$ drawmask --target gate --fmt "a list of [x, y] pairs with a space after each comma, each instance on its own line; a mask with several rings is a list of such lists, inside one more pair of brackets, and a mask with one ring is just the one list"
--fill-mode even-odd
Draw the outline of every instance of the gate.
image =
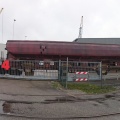
[[68, 64], [68, 80], [71, 81], [84, 81], [97, 80], [101, 80], [101, 76], [100, 69], [101, 63], [99, 62], [85, 62], [73, 61], [69, 61]]
[[[44, 61], [28, 60], [13, 60], [8, 62], [7, 60], [5, 61], [1, 61], [0, 68], [0, 77], [15, 78], [20, 78], [31, 79], [52, 80], [58, 80], [58, 74], [59, 66], [59, 62], [57, 61]], [[9, 67], [9, 69], [5, 69], [8, 67]]]
[[59, 79], [62, 85], [67, 88], [68, 74], [68, 61], [60, 61], [60, 78]]
[[87, 81], [89, 82], [93, 80], [102, 80], [101, 67], [101, 62], [87, 62], [71, 61], [62, 61], [61, 64], [61, 79], [60, 79], [62, 84], [67, 87], [67, 82], [87, 82]]

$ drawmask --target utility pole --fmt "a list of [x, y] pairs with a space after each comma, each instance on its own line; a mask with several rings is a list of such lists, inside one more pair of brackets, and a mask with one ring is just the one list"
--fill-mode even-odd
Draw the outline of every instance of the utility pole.
[[[3, 41], [3, 13], [2, 15], [2, 43]], [[1, 8], [0, 13], [1, 14], [3, 10], [3, 8]]]
[[79, 30], [79, 34], [78, 38], [82, 38], [83, 28], [83, 15], [81, 18], [81, 21]]

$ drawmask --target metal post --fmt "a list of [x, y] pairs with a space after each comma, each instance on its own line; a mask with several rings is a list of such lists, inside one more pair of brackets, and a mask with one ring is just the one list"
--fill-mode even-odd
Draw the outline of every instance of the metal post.
[[59, 67], [58, 76], [58, 80], [61, 80], [61, 76], [60, 78], [61, 72], [61, 60], [59, 60]]
[[101, 89], [103, 85], [102, 76], [102, 62], [100, 62], [100, 69], [99, 67], [100, 71], [100, 75], [101, 85]]
[[89, 71], [87, 71], [88, 73], [88, 81], [90, 84], [89, 77]]
[[67, 90], [67, 86], [68, 76], [68, 58], [67, 56], [67, 60], [66, 73], [66, 88]]

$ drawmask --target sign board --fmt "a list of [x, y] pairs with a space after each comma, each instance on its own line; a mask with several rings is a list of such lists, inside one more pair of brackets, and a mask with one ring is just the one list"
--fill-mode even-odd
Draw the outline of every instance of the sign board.
[[39, 64], [40, 65], [44, 65], [44, 61], [40, 61]]
[[50, 65], [54, 65], [54, 61], [50, 61]]

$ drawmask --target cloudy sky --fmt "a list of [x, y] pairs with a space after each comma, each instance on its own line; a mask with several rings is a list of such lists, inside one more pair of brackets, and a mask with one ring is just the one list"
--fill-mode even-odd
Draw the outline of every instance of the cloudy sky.
[[[86, 38], [95, 38], [112, 37], [116, 38], [120, 37], [120, 0], [0, 0], [0, 9], [4, 7], [4, 9], [0, 15], [0, 43], [6, 43], [7, 40], [12, 40], [10, 39], [19, 40], [43, 40], [72, 41], [76, 38], [78, 37], [79, 30], [81, 18], [82, 15], [83, 17], [83, 37]], [[13, 33], [13, 29], [14, 27], [14, 31]], [[15, 19], [16, 21], [13, 20]], [[14, 37], [13, 35], [14, 32]]]

